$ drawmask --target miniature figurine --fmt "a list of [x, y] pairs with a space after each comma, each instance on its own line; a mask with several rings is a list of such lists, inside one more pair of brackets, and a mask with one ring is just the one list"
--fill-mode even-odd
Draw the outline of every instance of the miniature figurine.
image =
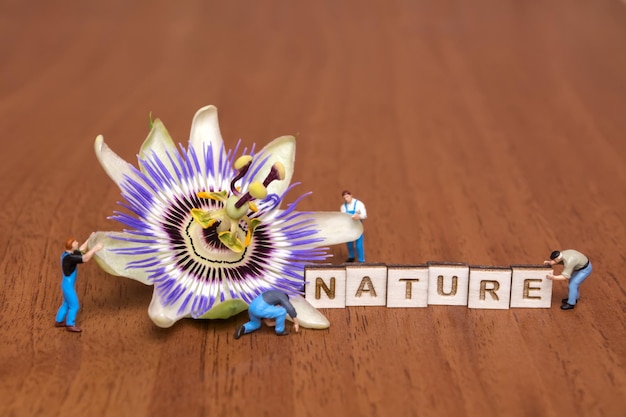
[[75, 289], [75, 283], [77, 275], [77, 265], [81, 263], [88, 262], [96, 252], [102, 249], [103, 245], [99, 243], [92, 248], [87, 252], [82, 254], [87, 248], [88, 242], [85, 242], [79, 249], [79, 243], [73, 238], [68, 238], [65, 244], [66, 249], [61, 256], [61, 264], [63, 276], [61, 287], [63, 295], [63, 302], [57, 313], [55, 327], [65, 327], [67, 331], [74, 332], [80, 332], [83, 330], [75, 326], [75, 320], [80, 307], [77, 295]]
[[569, 280], [568, 291], [568, 298], [562, 299], [562, 304], [561, 309], [566, 310], [574, 309], [579, 297], [579, 287], [582, 283], [592, 272], [592, 266], [588, 258], [583, 254], [575, 250], [569, 249], [561, 251], [553, 251], [550, 256], [550, 260], [544, 261], [544, 264], [553, 265], [562, 263], [565, 267], [560, 275], [554, 275], [548, 274], [546, 278], [552, 280], [560, 281]]
[[261, 327], [262, 321], [268, 326], [275, 326], [275, 333], [280, 336], [290, 334], [285, 328], [286, 315], [289, 314], [294, 323], [294, 331], [299, 332], [299, 322], [297, 318], [297, 312], [291, 303], [287, 294], [278, 290], [269, 290], [253, 299], [248, 309], [250, 321], [238, 327], [234, 334], [234, 338], [238, 339], [244, 334], [250, 333], [257, 330]]
[[[341, 212], [350, 214], [354, 220], [362, 221], [367, 218], [367, 214], [365, 206], [362, 202], [354, 198], [349, 190], [343, 190], [342, 195], [344, 202], [340, 208]], [[364, 237], [363, 232], [356, 241], [346, 243], [348, 251], [348, 258], [345, 262], [354, 262], [355, 258], [354, 253], [354, 246], [356, 246], [357, 256], [358, 262], [362, 263], [365, 262], [363, 241]]]

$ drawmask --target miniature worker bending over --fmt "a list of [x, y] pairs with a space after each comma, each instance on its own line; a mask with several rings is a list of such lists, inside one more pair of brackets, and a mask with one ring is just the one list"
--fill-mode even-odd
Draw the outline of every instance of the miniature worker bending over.
[[289, 314], [294, 323], [294, 331], [299, 332], [299, 324], [296, 310], [290, 302], [287, 294], [277, 290], [268, 290], [255, 298], [251, 303], [248, 310], [250, 321], [238, 327], [234, 334], [234, 338], [238, 339], [244, 334], [250, 333], [257, 330], [261, 327], [262, 321], [269, 326], [275, 326], [275, 331], [277, 335], [286, 335], [290, 333], [285, 329], [286, 314]]
[[563, 299], [561, 309], [566, 310], [574, 309], [579, 297], [579, 288], [582, 283], [592, 272], [592, 266], [588, 258], [583, 254], [575, 250], [570, 249], [562, 251], [553, 251], [550, 256], [550, 260], [544, 261], [544, 264], [552, 265], [559, 264], [563, 264], [564, 268], [561, 275], [547, 275], [546, 278], [552, 280], [569, 280], [568, 290], [568, 298]]

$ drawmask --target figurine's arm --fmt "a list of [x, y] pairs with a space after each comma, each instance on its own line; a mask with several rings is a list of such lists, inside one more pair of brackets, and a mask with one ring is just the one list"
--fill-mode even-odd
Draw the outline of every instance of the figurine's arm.
[[560, 281], [564, 281], [570, 279], [561, 275], [553, 275], [549, 274], [545, 276], [547, 277], [546, 278], [550, 280]]
[[83, 262], [87, 262], [92, 258], [95, 253], [103, 248], [103, 247], [102, 243], [98, 243], [87, 252], [86, 253], [82, 255], [82, 258]]
[[367, 212], [365, 206], [363, 202], [359, 201], [358, 220], [363, 220], [367, 218]]
[[79, 248], [79, 249], [81, 253], [85, 253], [87, 251], [88, 245], [88, 241], [85, 241]]
[[293, 327], [296, 333], [297, 332], [299, 331], [299, 322], [297, 318], [298, 317], [293, 317], [293, 321], [294, 325]]

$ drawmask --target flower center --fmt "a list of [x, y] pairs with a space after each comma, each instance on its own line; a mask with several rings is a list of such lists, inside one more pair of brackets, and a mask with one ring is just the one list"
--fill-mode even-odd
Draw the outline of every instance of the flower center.
[[250, 217], [258, 211], [255, 201], [265, 199], [268, 193], [267, 187], [272, 181], [285, 179], [285, 168], [279, 161], [274, 164], [263, 182], [254, 181], [249, 184], [246, 192], [242, 194], [236, 184], [248, 171], [254, 159], [249, 155], [245, 155], [238, 158], [233, 164], [236, 173], [230, 184], [230, 191], [223, 190], [216, 192], [197, 192], [198, 198], [213, 200], [218, 202], [218, 208], [207, 210], [200, 208], [193, 208], [190, 212], [195, 222], [205, 230], [214, 227], [220, 242], [227, 248], [236, 253], [241, 253], [251, 244], [255, 230], [261, 222], [258, 218]]

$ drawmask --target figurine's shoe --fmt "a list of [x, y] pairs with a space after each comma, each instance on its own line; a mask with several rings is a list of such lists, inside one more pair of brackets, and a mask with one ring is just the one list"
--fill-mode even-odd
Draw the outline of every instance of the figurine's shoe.
[[284, 336], [289, 334], [289, 331], [285, 330], [281, 331], [283, 332], [277, 332], [275, 333], [279, 336]]
[[64, 322], [55, 322], [55, 327], [66, 327], [66, 326]]
[[346, 263], [351, 263], [355, 261], [355, 259], [353, 258], [348, 258], [346, 261]]
[[575, 305], [572, 305], [568, 303], [566, 303], [560, 307], [562, 308], [560, 309], [565, 310], [570, 310], [575, 308]]
[[[569, 299], [567, 298], [565, 298], [561, 300], [562, 302], [562, 304], [567, 304]], [[578, 298], [577, 301], [579, 300]]]
[[234, 338], [237, 339], [239, 339], [244, 333], [245, 335], [245, 329], [244, 325], [240, 325], [236, 330], [234, 334]]
[[82, 329], [75, 326], [66, 326], [66, 330], [70, 332], [74, 332], [78, 333], [82, 332]]

